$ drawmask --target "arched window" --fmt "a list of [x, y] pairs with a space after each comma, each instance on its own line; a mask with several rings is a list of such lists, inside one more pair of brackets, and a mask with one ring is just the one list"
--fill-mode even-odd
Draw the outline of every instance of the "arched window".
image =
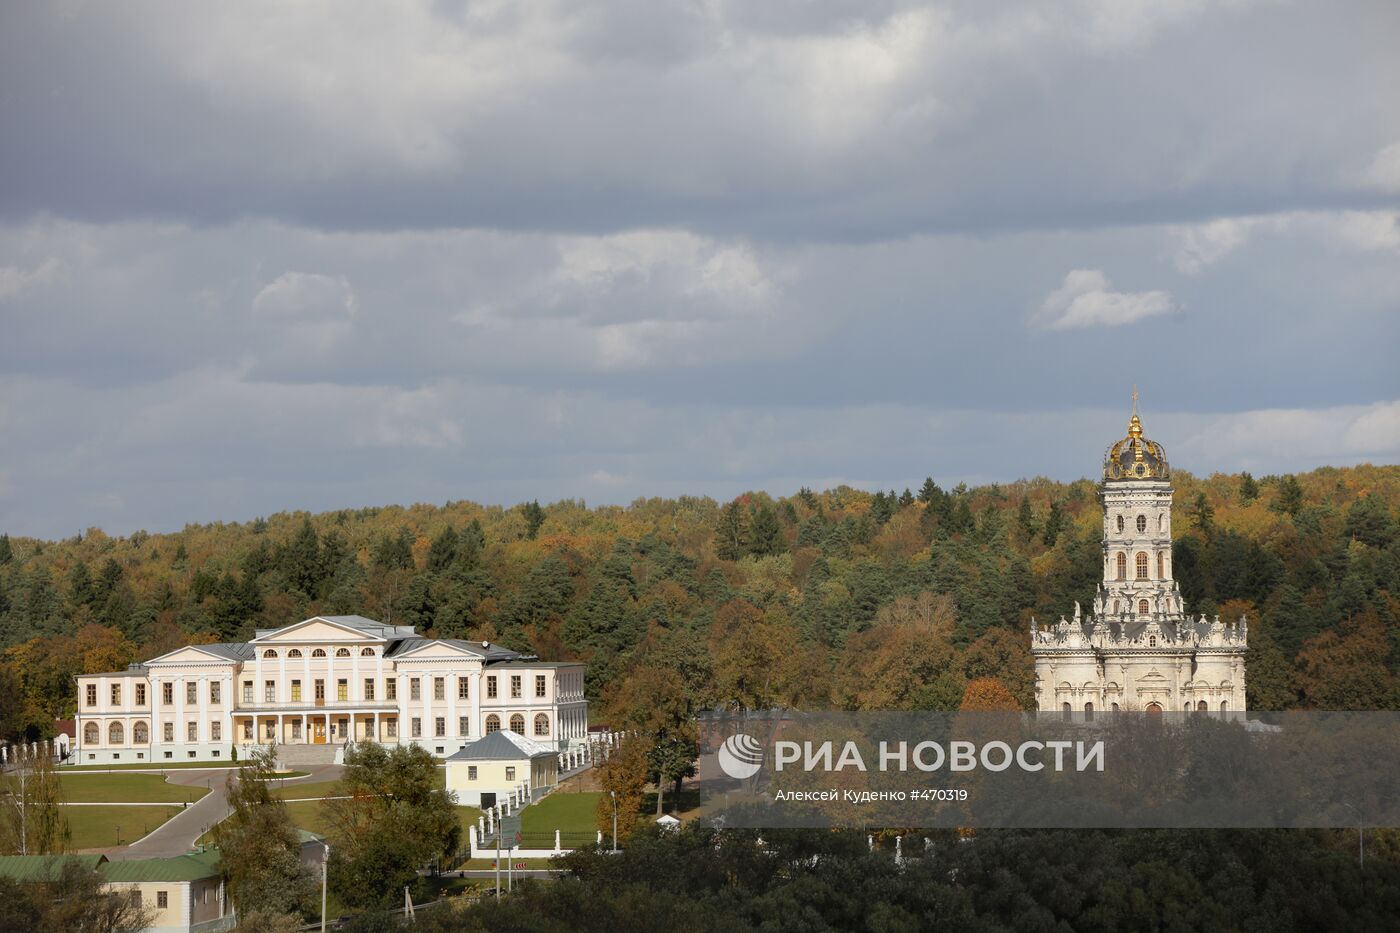
[[1094, 708], [1092, 702], [1086, 702], [1084, 707], [1085, 721], [1088, 722], [1092, 722], [1094, 715]]
[[1222, 715], [1228, 712], [1228, 701], [1221, 701], [1219, 710]]
[[544, 712], [536, 715], [534, 722], [534, 736], [549, 736], [549, 717]]
[[366, 647], [361, 649], [360, 655], [363, 657], [372, 657], [375, 653], [374, 648]]
[[1135, 557], [1136, 571], [1136, 578], [1140, 580], [1148, 579], [1148, 569], [1149, 565], [1148, 556], [1145, 552], [1138, 552]]
[[263, 653], [263, 659], [275, 659], [277, 655], [276, 651], [272, 649], [266, 649]]
[[1147, 528], [1147, 518], [1145, 515], [1139, 514], [1136, 519], [1136, 526], [1139, 533], [1145, 533]]
[[1190, 701], [1187, 701], [1184, 706], [1184, 712], [1192, 712], [1192, 705]]
[[90, 722], [84, 726], [84, 743], [88, 745], [96, 745], [99, 741], [99, 728], [96, 723]]
[[1120, 603], [1119, 599], [1115, 599], [1113, 603], [1113, 610], [1114, 614], [1119, 614], [1121, 610]]
[[1163, 708], [1158, 702], [1150, 702], [1146, 708], [1146, 712], [1151, 716], [1160, 716], [1163, 712]]
[[1165, 553], [1159, 551], [1157, 555], [1157, 575], [1159, 579], [1166, 579], [1167, 575], [1165, 571]]
[[1157, 647], [1157, 635], [1153, 635], [1149, 637], [1149, 647]]
[[1062, 705], [1062, 721], [1070, 721], [1072, 718], [1072, 710], [1070, 702], [1064, 702]]
[[1204, 712], [1208, 711], [1208, 705], [1206, 701], [1202, 700], [1198, 702], [1197, 708], [1199, 712]]
[[1165, 527], [1166, 513], [1159, 513], [1158, 518], [1158, 529], [1159, 533], [1165, 531]]
[[513, 714], [510, 720], [510, 727], [511, 731], [523, 736], [525, 733], [525, 720], [523, 714]]
[[119, 722], [114, 722], [110, 724], [108, 732], [108, 744], [113, 745], [124, 744], [124, 730], [123, 725]]
[[351, 653], [348, 648], [343, 647], [336, 650], [335, 656], [339, 658], [342, 657], [350, 657]]
[[1150, 612], [1149, 603], [1145, 598], [1138, 601], [1138, 613], [1141, 615], [1146, 615]]
[[1116, 528], [1119, 533], [1123, 532], [1124, 528], [1124, 520], [1122, 515], [1118, 515], [1116, 519]]
[[134, 744], [149, 744], [149, 728], [145, 722], [138, 722], [133, 725], [132, 736]]
[[1115, 702], [1111, 704], [1111, 711], [1116, 714], [1120, 712], [1120, 708], [1119, 704]]
[[1126, 554], [1120, 552], [1117, 556], [1116, 560], [1117, 572], [1117, 580], [1127, 580], [1127, 559]]
[[311, 658], [326, 658], [326, 653], [322, 648], [317, 648], [312, 651]]
[[485, 733], [488, 734], [500, 731], [500, 719], [496, 714], [492, 714], [487, 717], [485, 725]]
[[287, 657], [299, 659], [303, 657], [302, 653], [300, 649], [293, 648], [288, 651]]

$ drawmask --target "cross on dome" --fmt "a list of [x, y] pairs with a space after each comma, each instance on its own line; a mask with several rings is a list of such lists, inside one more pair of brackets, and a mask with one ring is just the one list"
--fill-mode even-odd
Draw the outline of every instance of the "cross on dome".
[[1164, 448], [1159, 444], [1146, 438], [1138, 410], [1139, 392], [1134, 384], [1132, 395], [1132, 412], [1128, 427], [1127, 436], [1115, 443], [1109, 450], [1105, 458], [1104, 477], [1106, 481], [1125, 481], [1149, 479], [1162, 480], [1169, 478], [1169, 466], [1166, 460]]

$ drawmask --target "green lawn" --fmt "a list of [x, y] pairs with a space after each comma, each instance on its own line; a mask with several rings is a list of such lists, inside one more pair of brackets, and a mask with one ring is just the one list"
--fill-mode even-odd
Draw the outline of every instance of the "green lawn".
[[[323, 818], [321, 811], [321, 801], [299, 801], [285, 804], [292, 823], [299, 828], [321, 835], [327, 834], [328, 827]], [[463, 844], [465, 844], [468, 827], [476, 825], [478, 819], [481, 815], [481, 811], [472, 807], [456, 807], [463, 835]]]
[[565, 833], [596, 832], [595, 809], [603, 793], [598, 792], [564, 793], [556, 792], [520, 810], [522, 832], [541, 833], [559, 830]]
[[71, 832], [70, 846], [75, 849], [106, 847], [131, 843], [143, 837], [181, 811], [178, 807], [153, 805], [140, 807], [100, 806], [63, 807]]
[[66, 802], [85, 802], [176, 803], [196, 801], [209, 792], [208, 786], [181, 786], [169, 784], [158, 774], [62, 774], [60, 778]]
[[337, 781], [324, 781], [274, 786], [273, 794], [283, 800], [309, 798], [321, 798], [330, 793], [336, 787]]
[[327, 827], [322, 819], [320, 801], [306, 801], [286, 804], [286, 809], [293, 824], [297, 827], [323, 836], [327, 831]]
[[[511, 860], [514, 865], [518, 866], [522, 865], [527, 869], [546, 869], [563, 870], [557, 858], [529, 858]], [[465, 861], [454, 870], [494, 870], [494, 859], [488, 858], [478, 858]], [[503, 851], [501, 864], [502, 880], [504, 884], [506, 873], [506, 857]]]

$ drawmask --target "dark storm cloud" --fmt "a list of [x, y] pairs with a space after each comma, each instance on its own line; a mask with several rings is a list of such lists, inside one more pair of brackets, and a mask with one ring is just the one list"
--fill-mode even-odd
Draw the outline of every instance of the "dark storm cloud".
[[1392, 359], [1400, 336], [1400, 105], [1394, 4], [1123, 2], [902, 4], [845, 2], [281, 4], [111, 4], [71, 1], [0, 9], [0, 530], [58, 536], [95, 523], [117, 532], [302, 508], [470, 498], [496, 503], [575, 496], [591, 501], [852, 483], [875, 487], [1086, 475], [1121, 426], [1131, 385], [1141, 385], [1150, 429], [1184, 469], [1271, 472], [1400, 456], [1400, 389]]
[[1375, 206], [1384, 196], [1364, 176], [1371, 159], [1400, 134], [1400, 99], [1384, 90], [1400, 82], [1389, 46], [1400, 25], [1394, 4], [1356, 5], [1350, 15], [1312, 4], [1140, 4], [1103, 1], [1064, 4], [804, 5], [656, 3], [396, 6], [59, 4], [11, 5], [0, 34], [3, 212], [16, 218], [41, 210], [100, 222], [135, 216], [214, 224], [253, 214], [329, 229], [476, 227], [585, 232], [664, 226], [787, 239], [876, 239], [918, 232], [989, 231], [1187, 220], [1282, 210]]

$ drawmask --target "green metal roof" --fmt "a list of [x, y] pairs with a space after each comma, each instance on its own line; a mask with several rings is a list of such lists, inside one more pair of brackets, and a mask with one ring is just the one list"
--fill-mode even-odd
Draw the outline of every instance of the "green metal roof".
[[39, 882], [56, 880], [66, 863], [75, 862], [90, 870], [97, 869], [106, 859], [105, 855], [95, 854], [93, 855], [64, 855], [0, 856], [0, 875], [22, 882]]
[[99, 867], [99, 871], [108, 882], [179, 882], [199, 880], [219, 876], [219, 852], [215, 849], [209, 849], [202, 852], [193, 852], [174, 857], [109, 861]]

